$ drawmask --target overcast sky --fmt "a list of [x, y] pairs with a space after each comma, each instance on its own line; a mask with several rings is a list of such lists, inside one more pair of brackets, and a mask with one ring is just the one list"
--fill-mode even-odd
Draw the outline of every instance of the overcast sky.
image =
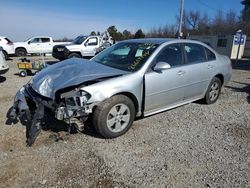
[[[61, 0], [0, 0], [0, 36], [7, 36], [14, 41], [23, 41], [31, 36], [40, 35], [46, 35], [51, 36], [57, 39], [65, 37], [73, 38], [80, 34], [88, 35], [92, 31], [98, 31], [102, 32], [111, 25], [115, 25], [120, 31], [127, 29], [133, 32], [140, 28], [141, 28], [145, 31], [151, 28], [167, 24], [176, 24], [176, 15], [179, 14], [180, 0], [91, 0], [87, 1], [83, 0], [69, 0], [65, 1]], [[238, 15], [243, 8], [239, 0], [185, 0], [185, 10], [197, 10], [208, 13], [211, 17], [220, 9], [225, 13], [231, 9], [236, 11]]]

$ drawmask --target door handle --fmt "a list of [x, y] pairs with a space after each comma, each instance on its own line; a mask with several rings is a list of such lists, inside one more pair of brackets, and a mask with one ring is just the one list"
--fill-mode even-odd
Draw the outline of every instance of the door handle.
[[182, 70], [178, 71], [178, 73], [177, 74], [181, 76], [186, 73], [184, 72], [186, 71], [180, 71]]
[[208, 65], [208, 69], [212, 69], [214, 67], [212, 65]]

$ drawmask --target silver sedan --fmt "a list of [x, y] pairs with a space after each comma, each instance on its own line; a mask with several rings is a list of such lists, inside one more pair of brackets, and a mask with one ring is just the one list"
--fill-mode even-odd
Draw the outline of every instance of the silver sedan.
[[21, 116], [15, 112], [24, 112], [32, 115], [25, 115], [31, 123], [31, 127], [28, 131], [27, 141], [28, 145], [32, 145], [39, 132], [45, 114], [48, 110], [53, 112], [57, 119], [70, 122], [74, 119], [85, 121], [91, 117], [93, 125], [99, 134], [106, 138], [112, 138], [117, 137], [125, 133], [131, 126], [136, 117], [144, 117], [186, 104], [197, 100], [201, 100], [208, 104], [215, 103], [220, 94], [221, 88], [224, 85], [230, 80], [232, 68], [230, 59], [217, 53], [207, 45], [197, 41], [173, 39], [137, 39], [123, 41], [105, 50], [90, 60], [74, 58], [63, 61], [49, 67], [43, 70], [33, 77], [33, 79], [17, 93], [11, 115], [12, 119]]

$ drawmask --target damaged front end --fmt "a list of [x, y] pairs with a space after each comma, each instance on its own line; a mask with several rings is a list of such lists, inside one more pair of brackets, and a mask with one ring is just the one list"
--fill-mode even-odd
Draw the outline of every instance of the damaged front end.
[[26, 126], [26, 141], [28, 146], [31, 146], [35, 141], [41, 130], [42, 125], [46, 123], [46, 114], [53, 114], [56, 119], [66, 121], [68, 126], [68, 132], [71, 132], [72, 127], [75, 126], [74, 128], [81, 129], [82, 127], [74, 123], [76, 119], [79, 120], [83, 123], [87, 120], [89, 113], [92, 113], [93, 104], [89, 105], [88, 106], [87, 102], [91, 95], [79, 89], [74, 89], [68, 92], [62, 93], [62, 90], [57, 92], [56, 95], [57, 96], [54, 100], [43, 96], [38, 93], [32, 88], [31, 84], [27, 84], [20, 89], [17, 93], [15, 97], [14, 104], [9, 114], [9, 117], [13, 122], [19, 120]]

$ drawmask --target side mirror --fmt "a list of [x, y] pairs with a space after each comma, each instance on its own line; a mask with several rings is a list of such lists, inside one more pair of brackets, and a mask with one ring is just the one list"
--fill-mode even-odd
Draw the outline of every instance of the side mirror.
[[88, 44], [86, 41], [84, 44], [85, 47], [89, 45]]
[[28, 45], [29, 44], [32, 42], [28, 41]]
[[170, 64], [169, 64], [165, 62], [160, 62], [156, 63], [156, 64], [153, 68], [153, 70], [157, 72], [161, 72], [162, 70], [166, 70], [171, 68]]

